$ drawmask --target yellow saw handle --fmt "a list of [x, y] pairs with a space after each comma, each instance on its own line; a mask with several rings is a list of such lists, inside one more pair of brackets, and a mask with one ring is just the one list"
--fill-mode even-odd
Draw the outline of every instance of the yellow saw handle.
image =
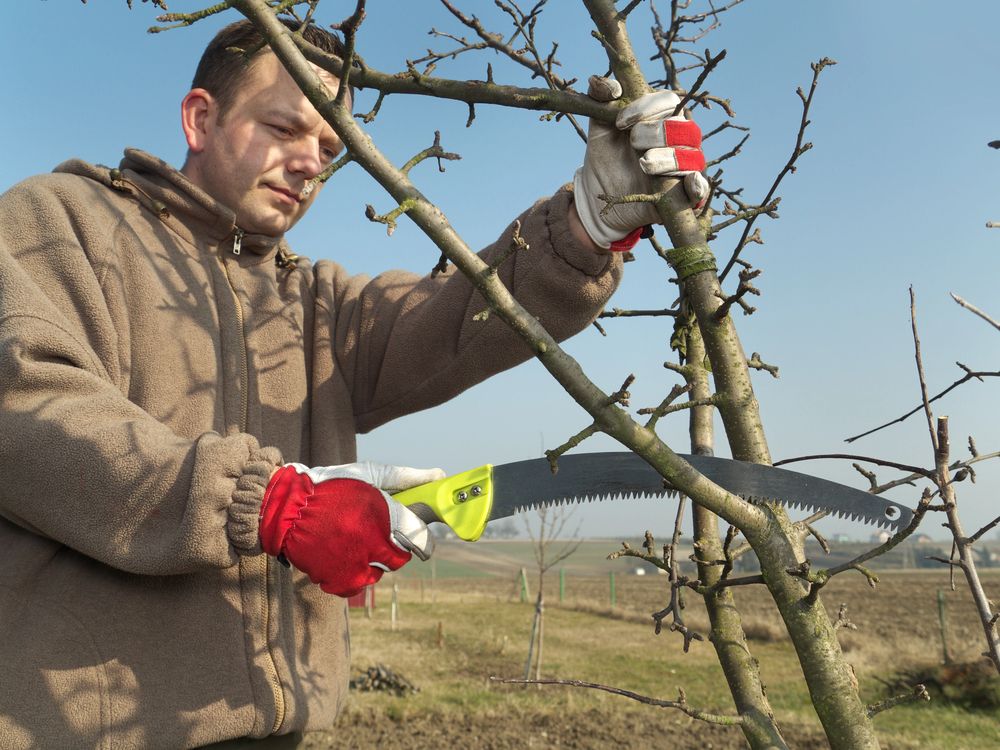
[[399, 492], [392, 496], [395, 500], [408, 507], [426, 523], [442, 522], [448, 525], [458, 537], [466, 541], [475, 541], [481, 536], [490, 517], [493, 503], [493, 466], [488, 464], [465, 472]]

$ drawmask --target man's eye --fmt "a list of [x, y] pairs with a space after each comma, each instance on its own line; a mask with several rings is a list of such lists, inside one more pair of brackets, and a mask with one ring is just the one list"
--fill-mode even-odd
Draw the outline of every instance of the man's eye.
[[272, 124], [269, 127], [277, 134], [283, 137], [289, 137], [293, 135], [293, 132], [288, 128], [280, 125]]
[[322, 158], [326, 164], [331, 164], [336, 157], [337, 153], [333, 149], [325, 148], [321, 150]]

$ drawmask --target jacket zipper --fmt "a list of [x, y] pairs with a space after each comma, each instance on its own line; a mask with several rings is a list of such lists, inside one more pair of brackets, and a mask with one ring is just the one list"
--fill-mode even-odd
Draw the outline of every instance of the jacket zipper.
[[[248, 355], [244, 329], [245, 323], [243, 308], [227, 264], [223, 258], [223, 266], [232, 294], [237, 320], [241, 345], [240, 353], [241, 357], [241, 406], [239, 426], [241, 432], [245, 432], [247, 428], [248, 416]], [[237, 234], [234, 240], [233, 255], [239, 255], [243, 232], [237, 229]]]
[[[272, 688], [272, 693], [275, 704], [275, 718], [269, 734], [274, 734], [282, 724], [285, 712], [283, 693], [273, 654], [271, 648], [269, 635], [271, 619], [271, 609], [269, 605], [268, 588], [270, 565], [267, 555], [263, 555], [264, 563], [263, 584], [261, 594], [264, 613], [265, 669]], [[241, 408], [239, 428], [241, 432], [246, 432], [248, 419], [248, 394], [249, 376], [248, 355], [245, 334], [245, 319], [242, 304], [227, 263], [223, 257], [223, 267], [233, 298], [241, 344]], [[232, 250], [233, 255], [239, 256], [244, 232], [236, 228]]]

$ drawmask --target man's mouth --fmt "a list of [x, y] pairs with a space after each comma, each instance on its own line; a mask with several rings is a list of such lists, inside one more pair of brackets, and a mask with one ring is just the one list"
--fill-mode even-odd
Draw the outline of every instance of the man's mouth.
[[265, 184], [266, 187], [278, 196], [279, 200], [287, 205], [297, 205], [301, 200], [301, 194], [298, 192], [294, 192], [286, 188], [277, 186], [270, 184]]

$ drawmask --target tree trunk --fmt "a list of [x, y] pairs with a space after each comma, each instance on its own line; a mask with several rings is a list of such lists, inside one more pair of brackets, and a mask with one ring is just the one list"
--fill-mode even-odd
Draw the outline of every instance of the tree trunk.
[[[804, 560], [797, 533], [782, 506], [766, 506], [766, 523], [746, 525], [741, 529], [759, 557], [764, 578], [782, 616], [799, 657], [813, 703], [833, 750], [879, 747], [870, 717], [860, 700], [850, 666], [843, 657], [832, 623], [818, 596], [806, 600], [804, 585], [787, 573]], [[725, 298], [718, 279], [716, 262], [679, 181], [666, 179], [654, 187], [663, 194], [656, 207], [674, 246], [667, 256], [680, 281], [683, 294], [695, 314], [711, 366], [720, 414], [733, 458], [765, 464], [772, 463], [744, 353], [730, 315], [716, 315]], [[632, 48], [631, 42], [612, 0], [583, 0], [609, 53], [609, 61], [628, 101], [650, 91]]]
[[540, 681], [543, 658], [544, 636], [544, 597], [540, 582], [539, 594], [536, 607], [537, 607], [538, 626], [537, 635], [537, 647], [535, 667], [535, 679]]
[[[704, 597], [711, 625], [710, 640], [714, 647], [742, 722], [741, 728], [750, 747], [756, 750], [787, 747], [766, 696], [757, 661], [751, 654], [742, 625], [742, 620], [730, 588], [724, 588]], [[721, 578], [721, 566], [708, 562], [722, 560], [724, 553], [719, 534], [718, 516], [693, 502], [695, 551], [699, 580], [707, 587], [715, 585]], [[710, 397], [707, 372], [703, 366], [706, 355], [700, 332], [694, 327], [687, 338], [686, 358], [688, 366], [694, 368], [689, 380], [692, 385], [690, 400], [701, 400]], [[690, 424], [691, 450], [694, 455], [714, 455], [713, 406], [698, 406], [691, 409]]]

